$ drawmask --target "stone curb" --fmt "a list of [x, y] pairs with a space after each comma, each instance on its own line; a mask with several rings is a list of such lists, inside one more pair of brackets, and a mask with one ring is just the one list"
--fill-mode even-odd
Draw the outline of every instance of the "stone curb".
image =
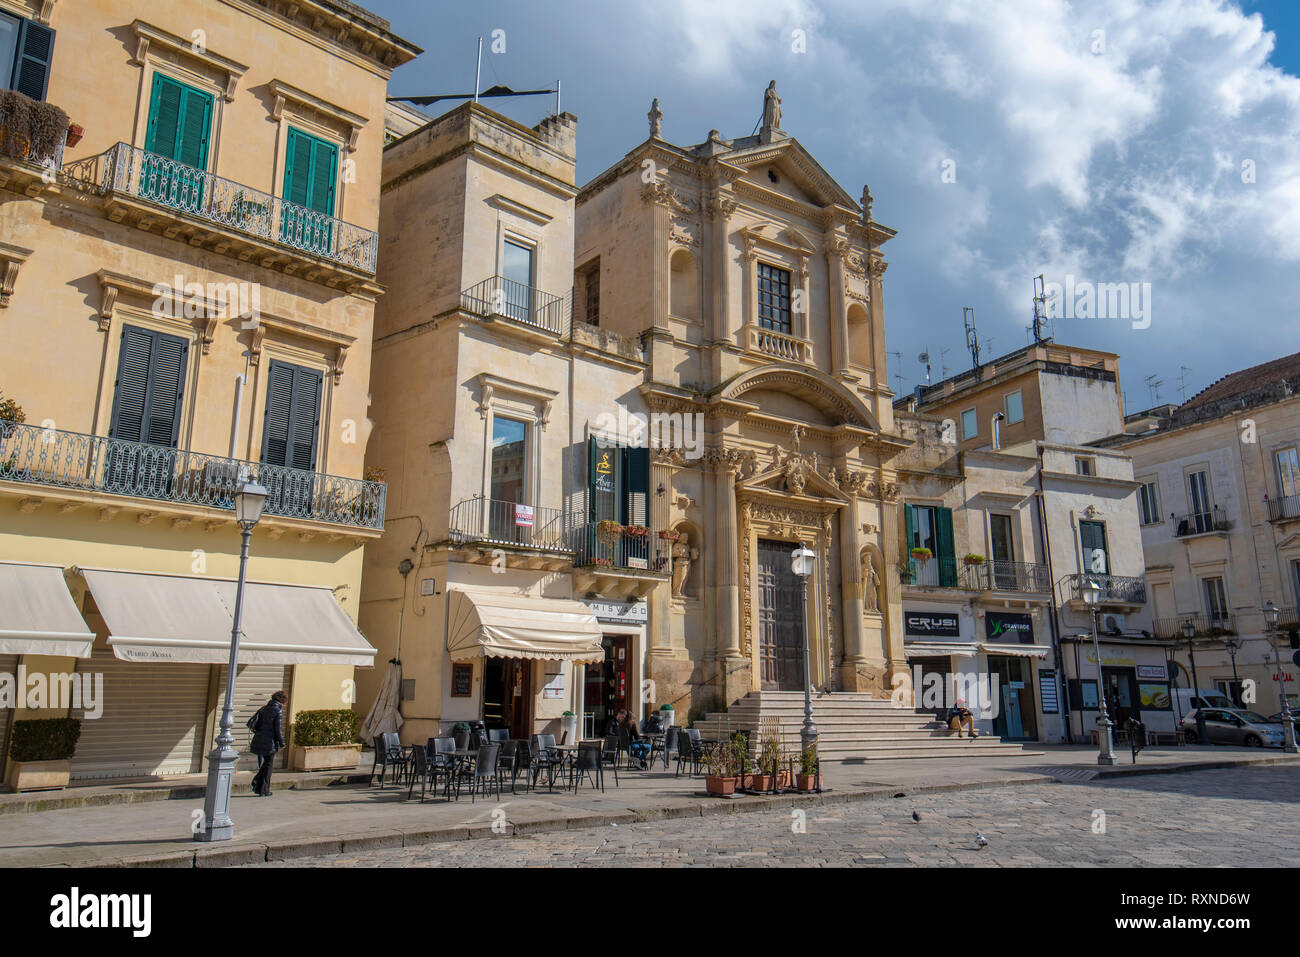
[[[650, 821], [766, 811], [806, 805], [827, 805], [891, 799], [916, 795], [957, 792], [1061, 782], [1049, 776], [1039, 774], [1029, 777], [961, 783], [908, 786], [877, 786], [861, 790], [836, 789], [820, 794], [815, 793], [766, 796], [747, 796], [738, 801], [706, 800], [700, 803], [627, 811], [596, 812], [508, 823], [509, 834], [496, 834], [491, 823], [377, 830], [327, 838], [314, 837], [282, 842], [254, 843], [228, 848], [201, 847], [170, 853], [46, 865], [52, 867], [217, 867], [306, 858], [357, 851], [418, 846], [455, 841], [538, 834], [636, 824]], [[1293, 764], [1297, 759], [1268, 756], [1253, 759], [1158, 765], [1115, 767], [1099, 771], [1098, 778]], [[699, 790], [692, 796], [705, 797]]]

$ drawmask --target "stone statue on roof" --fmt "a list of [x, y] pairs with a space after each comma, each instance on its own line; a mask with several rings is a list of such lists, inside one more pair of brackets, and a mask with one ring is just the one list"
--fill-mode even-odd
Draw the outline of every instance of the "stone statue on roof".
[[764, 130], [781, 131], [781, 122], [782, 116], [781, 99], [777, 93], [775, 80], [771, 80], [765, 92], [764, 99], [763, 122], [762, 126]]
[[658, 99], [654, 97], [651, 108], [647, 115], [649, 120], [649, 134], [651, 138], [661, 138], [663, 113], [661, 111]]

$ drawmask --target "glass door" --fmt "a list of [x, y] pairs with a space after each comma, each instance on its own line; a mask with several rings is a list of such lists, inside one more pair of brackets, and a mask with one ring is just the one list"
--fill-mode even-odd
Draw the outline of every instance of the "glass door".
[[1012, 533], [1012, 521], [1010, 516], [1002, 514], [990, 514], [991, 556], [994, 579], [997, 589], [1015, 589], [1016, 579], [1014, 563], [1014, 547]]
[[1188, 474], [1189, 505], [1192, 513], [1191, 520], [1197, 533], [1209, 531], [1211, 527], [1211, 509], [1208, 480], [1208, 472], [1203, 470], [1194, 472]]

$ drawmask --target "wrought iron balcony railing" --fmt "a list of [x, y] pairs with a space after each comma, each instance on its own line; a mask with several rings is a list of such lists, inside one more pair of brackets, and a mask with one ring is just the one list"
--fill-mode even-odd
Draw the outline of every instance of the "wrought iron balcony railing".
[[1188, 513], [1184, 515], [1171, 515], [1171, 521], [1175, 531], [1175, 537], [1187, 537], [1214, 532], [1228, 531], [1231, 527], [1231, 523], [1224, 512], [1216, 505], [1212, 510]]
[[172, 211], [372, 275], [376, 271], [377, 233], [204, 171], [120, 142], [104, 153], [63, 166], [62, 175], [67, 181], [102, 194], [120, 193]]
[[901, 584], [925, 587], [952, 588], [969, 588], [960, 575], [957, 559], [935, 556], [923, 561], [910, 557], [898, 566]]
[[1068, 600], [1083, 602], [1083, 590], [1085, 583], [1089, 580], [1095, 581], [1102, 589], [1100, 605], [1126, 605], [1145, 604], [1147, 600], [1146, 583], [1144, 577], [1120, 576], [1088, 573], [1067, 575], [1064, 583]]
[[306, 470], [198, 453], [162, 446], [0, 421], [0, 481], [129, 497], [227, 510], [233, 509], [233, 493], [246, 480], [256, 480], [268, 490], [264, 514], [371, 529], [383, 528], [386, 499], [385, 483], [335, 476]]
[[1191, 621], [1195, 630], [1194, 638], [1233, 636], [1238, 634], [1235, 615], [1225, 613], [1216, 615], [1196, 614], [1167, 617], [1155, 619], [1153, 623], [1153, 633], [1160, 639], [1184, 639], [1184, 623]]
[[996, 590], [1038, 593], [1051, 593], [1050, 576], [1046, 564], [1003, 561], [987, 561], [976, 565], [966, 565], [963, 571], [967, 587], [973, 590]]
[[0, 156], [41, 166], [51, 171], [51, 177], [61, 169], [66, 143], [66, 134], [61, 135], [52, 149], [34, 148], [32, 138], [27, 132], [11, 127], [11, 115], [5, 112], [0, 112]]
[[667, 547], [670, 543], [660, 541], [657, 533], [643, 526], [621, 526], [616, 523], [582, 522], [571, 529], [575, 555], [574, 566], [590, 566], [637, 570], [666, 571], [670, 560]]
[[481, 544], [508, 545], [554, 552], [567, 552], [572, 550], [566, 527], [565, 516], [561, 509], [526, 505], [505, 501], [476, 497], [462, 501], [451, 507], [449, 519], [449, 539], [459, 544]]
[[557, 296], [501, 276], [493, 276], [463, 291], [461, 295], [461, 307], [467, 311], [483, 317], [503, 316], [516, 322], [560, 336], [568, 335], [572, 311], [570, 296]]
[[1276, 521], [1300, 519], [1300, 494], [1267, 500], [1269, 521]]

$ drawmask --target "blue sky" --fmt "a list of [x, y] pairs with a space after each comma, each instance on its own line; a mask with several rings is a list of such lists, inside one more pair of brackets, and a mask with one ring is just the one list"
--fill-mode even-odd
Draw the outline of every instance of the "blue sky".
[[[761, 112], [763, 87], [774, 78], [784, 100], [784, 125], [854, 197], [870, 182], [877, 220], [900, 231], [886, 248], [885, 311], [892, 386], [910, 390], [925, 373], [916, 356], [928, 348], [936, 377], [968, 368], [961, 307], [973, 306], [985, 359], [1026, 343], [1034, 275], [1056, 282], [1150, 284], [1150, 318], [1057, 318], [1056, 340], [1118, 352], [1129, 410], [1192, 394], [1227, 373], [1300, 348], [1300, 0], [987, 0], [918, 4], [897, 0], [660, 0], [656, 4], [499, 0], [467, 4], [362, 0], [427, 53], [394, 75], [396, 93], [462, 92], [472, 89], [476, 38], [485, 37], [483, 84], [531, 88], [563, 84], [563, 108], [579, 116], [579, 182], [586, 182], [646, 137], [649, 101], [660, 98], [666, 140], [697, 144], [715, 127], [726, 137], [749, 135]], [[493, 107], [531, 125], [554, 105], [540, 98], [491, 101]], [[493, 30], [504, 30], [505, 53], [489, 51]]]

